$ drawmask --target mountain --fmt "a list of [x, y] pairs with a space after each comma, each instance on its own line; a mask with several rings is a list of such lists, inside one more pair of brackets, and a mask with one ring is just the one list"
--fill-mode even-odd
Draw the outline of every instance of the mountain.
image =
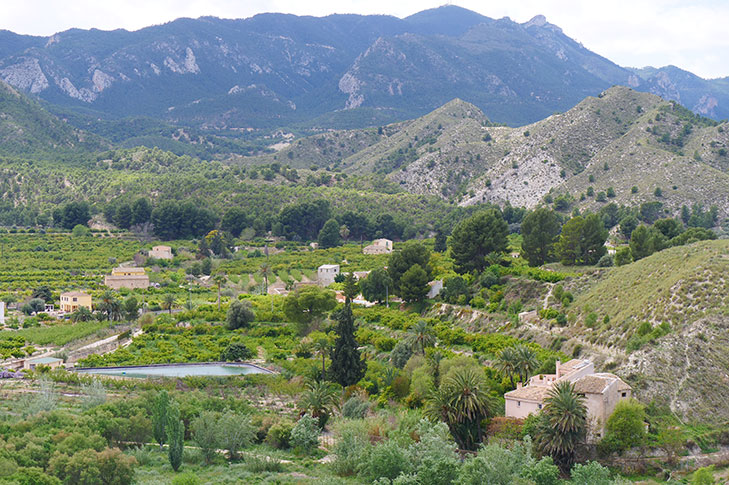
[[589, 97], [567, 112], [550, 116], [538, 122], [517, 128], [495, 126], [478, 107], [457, 98], [421, 118], [375, 128], [327, 132], [278, 146], [279, 152], [240, 159], [241, 163], [256, 164], [285, 163], [298, 168], [325, 167], [355, 174], [378, 173], [409, 193], [436, 195], [465, 206], [486, 202], [530, 207], [560, 199], [558, 207], [570, 211], [575, 208], [598, 210], [609, 201], [631, 206], [659, 201], [666, 210], [675, 212], [684, 204], [716, 205], [722, 214], [729, 214], [729, 125], [698, 116], [674, 102], [625, 87], [613, 87], [594, 97]]
[[82, 154], [109, 147], [109, 144], [98, 137], [77, 129], [49, 113], [36, 101], [31, 99], [4, 82], [0, 81], [0, 155], [20, 157], [26, 158], [43, 154], [53, 154], [57, 157], [62, 153], [73, 153]]
[[385, 123], [420, 116], [457, 97], [477, 105], [493, 120], [514, 125], [536, 121], [554, 112], [569, 109], [587, 95], [595, 95], [615, 83], [642, 87], [640, 77], [581, 46], [540, 15], [522, 25], [507, 19], [494, 20], [459, 7], [445, 6], [400, 19], [388, 16], [333, 15], [321, 18], [266, 13], [242, 20], [227, 20], [210, 17], [183, 19], [133, 32], [72, 29], [44, 38], [0, 32], [0, 78], [19, 89], [96, 119], [142, 116], [209, 129], [264, 128], [294, 125], [320, 127], [353, 122], [344, 112], [363, 112], [359, 126]]
[[649, 67], [632, 70], [645, 81], [644, 89], [665, 99], [679, 102], [696, 113], [716, 119], [729, 119], [729, 77], [725, 78], [705, 80], [689, 72], [673, 66], [667, 66], [659, 69]]

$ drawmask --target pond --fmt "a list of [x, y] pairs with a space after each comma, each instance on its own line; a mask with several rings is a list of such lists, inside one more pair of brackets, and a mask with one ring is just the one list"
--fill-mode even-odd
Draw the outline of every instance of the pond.
[[274, 372], [251, 364], [223, 363], [200, 363], [196, 364], [157, 364], [145, 366], [140, 366], [85, 368], [77, 369], [77, 373], [142, 378], [172, 377], [205, 376], [228, 376], [252, 374], [270, 374]]

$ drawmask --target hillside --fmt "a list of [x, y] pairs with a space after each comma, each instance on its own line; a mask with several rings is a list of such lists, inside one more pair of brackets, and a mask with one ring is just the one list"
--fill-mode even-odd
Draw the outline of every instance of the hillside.
[[[725, 275], [729, 269], [729, 240], [699, 242], [688, 246], [667, 249], [630, 265], [609, 270], [577, 295], [573, 305], [576, 321], [567, 332], [610, 347], [626, 349], [627, 356], [618, 367], [621, 374], [626, 376], [637, 389], [642, 399], [670, 406], [674, 412], [689, 418], [714, 416], [716, 421], [726, 420], [729, 415], [729, 406], [725, 398], [729, 390], [729, 319], [726, 314], [728, 285]], [[584, 319], [591, 312], [596, 313], [598, 324], [593, 328], [584, 327]], [[664, 337], [657, 329], [660, 324], [668, 324], [671, 330]], [[640, 330], [640, 322], [649, 322], [651, 326]], [[609, 323], [602, 323], [605, 316], [609, 317]]]
[[285, 163], [299, 168], [328, 167], [351, 174], [378, 173], [408, 192], [438, 196], [465, 206], [486, 202], [532, 207], [561, 197], [566, 202], [560, 209], [569, 212], [574, 208], [596, 210], [610, 202], [633, 206], [648, 202], [660, 202], [669, 213], [675, 213], [684, 204], [717, 205], [723, 215], [729, 214], [729, 126], [695, 115], [681, 106], [653, 95], [622, 87], [613, 87], [595, 97], [586, 98], [571, 110], [519, 128], [494, 125], [479, 108], [458, 98], [420, 118], [364, 130], [335, 130], [280, 145], [277, 153], [236, 159], [236, 163], [251, 164]]
[[4, 82], [0, 81], [0, 154], [7, 156], [20, 156], [27, 157], [36, 155], [47, 156], [52, 152], [56, 157], [63, 153], [78, 153], [105, 148], [109, 145], [98, 137], [78, 130], [49, 113], [37, 102], [29, 98]]

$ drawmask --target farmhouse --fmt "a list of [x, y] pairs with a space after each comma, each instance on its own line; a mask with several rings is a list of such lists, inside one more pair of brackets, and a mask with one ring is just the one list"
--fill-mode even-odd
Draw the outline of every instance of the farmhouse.
[[114, 269], [113, 268], [111, 275], [107, 275], [105, 278], [105, 285], [113, 289], [127, 288], [132, 289], [145, 289], [149, 287], [149, 277], [145, 272], [144, 268], [134, 267], [119, 267]]
[[543, 407], [544, 401], [548, 396], [550, 391], [558, 382], [567, 381], [574, 383], [576, 392], [584, 397], [587, 410], [588, 430], [588, 441], [597, 441], [603, 436], [607, 420], [620, 400], [631, 398], [631, 387], [614, 374], [606, 373], [594, 373], [594, 363], [586, 360], [573, 359], [563, 364], [557, 361], [555, 374], [541, 374], [530, 378], [528, 385], [523, 386], [519, 382], [515, 390], [505, 393], [505, 417], [524, 418], [531, 414], [538, 413]]
[[151, 250], [149, 250], [148, 254], [150, 258], [170, 260], [173, 259], [173, 256], [171, 247], [163, 245], [153, 247]]
[[62, 312], [69, 313], [75, 312], [80, 307], [84, 307], [91, 311], [92, 307], [92, 299], [91, 295], [78, 291], [64, 292], [60, 296], [60, 309]]
[[375, 240], [369, 245], [363, 248], [363, 254], [387, 254], [392, 253], [393, 249], [393, 242], [388, 239], [381, 238]]
[[46, 357], [38, 358], [25, 360], [23, 364], [23, 368], [29, 370], [34, 370], [37, 366], [41, 366], [41, 365], [49, 367], [51, 369], [55, 369], [61, 367], [63, 364], [63, 360], [58, 358]]
[[331, 264], [327, 265], [323, 265], [319, 267], [317, 272], [318, 282], [320, 286], [327, 286], [334, 282], [335, 278], [340, 272], [340, 265], [336, 264]]

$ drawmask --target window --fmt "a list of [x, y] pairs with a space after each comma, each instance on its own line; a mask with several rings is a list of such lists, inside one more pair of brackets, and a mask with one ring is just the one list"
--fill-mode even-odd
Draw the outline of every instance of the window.
[[542, 409], [542, 404], [538, 404], [538, 409]]
[[621, 395], [623, 398], [627, 397], [627, 392], [622, 392]]
[[521, 402], [519, 401], [517, 401], [517, 407], [520, 407], [521, 406]]
[[75, 296], [73, 299], [73, 302], [77, 302], [77, 298]]

